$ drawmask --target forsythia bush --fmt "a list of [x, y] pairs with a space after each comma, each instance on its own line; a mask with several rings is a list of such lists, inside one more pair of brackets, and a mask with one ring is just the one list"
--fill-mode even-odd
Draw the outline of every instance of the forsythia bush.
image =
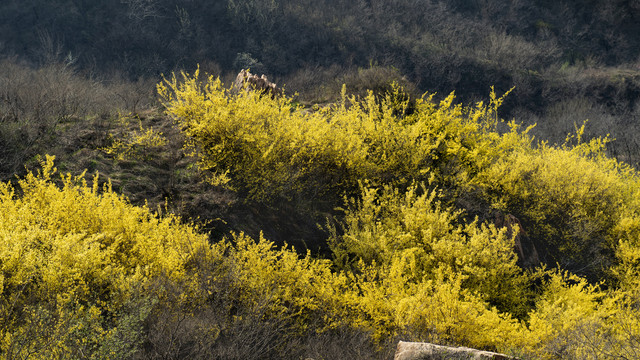
[[341, 307], [343, 292], [346, 288], [346, 277], [342, 274], [331, 271], [331, 261], [314, 259], [308, 254], [302, 258], [291, 248], [276, 249], [273, 243], [261, 238], [255, 241], [243, 234], [236, 234], [229, 242], [225, 241], [214, 245], [214, 253], [225, 254], [222, 267], [223, 272], [218, 271], [218, 276], [231, 277], [234, 291], [234, 298], [251, 308], [260, 308], [266, 318], [288, 319], [295, 324], [293, 331], [303, 331], [312, 323], [320, 324], [325, 323], [327, 327], [341, 325], [339, 313], [335, 311]]
[[[640, 281], [640, 185], [636, 171], [603, 155], [607, 139], [582, 141], [584, 126], [561, 147], [536, 141], [513, 122], [499, 132], [497, 110], [503, 99], [491, 93], [490, 102], [468, 107], [453, 104], [453, 94], [437, 104], [428, 96], [410, 103], [397, 87], [386, 97], [378, 100], [371, 94], [363, 99], [342, 95], [342, 100], [333, 106], [313, 111], [296, 108], [288, 97], [271, 98], [252, 91], [229, 92], [217, 78], [199, 79], [197, 74], [170, 78], [157, 87], [165, 106], [188, 137], [188, 147], [199, 160], [202, 168], [210, 171], [212, 183], [231, 187], [249, 199], [264, 201], [284, 199], [338, 207], [347, 199], [339, 227], [334, 227], [329, 241], [334, 255], [332, 268], [326, 262], [297, 259], [290, 250], [270, 250], [271, 245], [262, 240], [256, 245], [239, 237], [234, 262], [248, 264], [235, 270], [247, 287], [246, 299], [275, 296], [268, 311], [274, 313], [300, 314], [302, 323], [323, 314], [326, 327], [337, 326], [341, 322], [365, 329], [379, 340], [400, 335], [417, 340], [426, 339], [501, 350], [533, 358], [613, 358], [640, 354], [637, 291]], [[530, 240], [536, 246], [540, 261], [548, 266], [526, 270], [518, 267], [514, 247], [518, 235]], [[508, 214], [519, 220], [518, 228], [499, 228], [492, 214]], [[310, 287], [288, 281], [287, 273], [303, 274]], [[257, 251], [265, 255], [246, 256]]]
[[271, 198], [302, 199], [309, 201], [339, 200], [344, 190], [356, 194], [359, 180], [367, 179], [374, 184], [395, 183], [408, 185], [414, 180], [427, 180], [433, 177], [448, 178], [467, 171], [461, 164], [468, 164], [499, 147], [486, 146], [498, 139], [493, 136], [484, 136], [495, 121], [491, 109], [502, 101], [494, 97], [491, 106], [480, 104], [472, 110], [453, 105], [453, 94], [436, 106], [430, 98], [417, 100], [413, 114], [407, 114], [408, 100], [403, 101], [398, 88], [379, 105], [371, 92], [363, 101], [342, 94], [342, 101], [334, 106], [311, 112], [296, 108], [287, 97], [271, 98], [252, 91], [228, 92], [219, 79], [210, 78], [201, 83], [197, 71], [192, 78], [183, 74], [184, 80], [179, 82], [175, 76], [157, 86], [169, 114], [173, 116], [189, 139], [188, 148], [199, 157], [201, 169], [211, 170], [213, 184], [224, 184], [248, 194], [251, 199], [266, 200]]
[[48, 157], [42, 163], [42, 170], [19, 181], [17, 189], [7, 183], [0, 184], [0, 356], [4, 358], [78, 358], [91, 353], [100, 358], [122, 358], [138, 347], [140, 326], [155, 300], [145, 295], [146, 287], [160, 276], [175, 282], [190, 282], [186, 270], [190, 260], [196, 253], [208, 250], [207, 238], [188, 226], [181, 225], [171, 216], [159, 219], [144, 208], [134, 207], [107, 186], [100, 190], [97, 176], [89, 187], [82, 176], [61, 176], [62, 188], [54, 184], [53, 157]]
[[[614, 250], [620, 238], [620, 226], [630, 223], [622, 221], [627, 215], [638, 191], [638, 182], [634, 170], [605, 156], [603, 140], [596, 139], [576, 146], [553, 147], [543, 143], [536, 147], [528, 146], [502, 157], [481, 172], [474, 180], [476, 186], [481, 187], [494, 208], [513, 213], [522, 220], [522, 224], [531, 238], [544, 240], [543, 255], [549, 264], [558, 263], [562, 268], [577, 271], [593, 280], [600, 278], [614, 262]], [[638, 210], [634, 203], [632, 213]], [[578, 135], [584, 131], [584, 127], [579, 130]]]
[[131, 120], [129, 116], [120, 116], [119, 121], [121, 134], [110, 134], [109, 136], [112, 141], [111, 145], [100, 149], [118, 160], [147, 159], [151, 157], [150, 152], [163, 146], [168, 142], [161, 132], [155, 131], [152, 127], [148, 128], [144, 128], [138, 116], [137, 120], [138, 124], [137, 129], [131, 131], [130, 124]]
[[[233, 237], [233, 246], [226, 242], [215, 245], [216, 253], [226, 253], [219, 276], [231, 276], [234, 299], [260, 312], [264, 319], [288, 319], [291, 327], [283, 330], [301, 334], [309, 330], [323, 332], [335, 327], [346, 326], [364, 329], [379, 341], [405, 333], [412, 333], [414, 337], [424, 336], [433, 340], [451, 341], [485, 347], [494, 347], [498, 344], [523, 342], [519, 322], [489, 306], [480, 293], [466, 289], [462, 284], [465, 278], [463, 274], [449, 273], [441, 267], [435, 270], [433, 276], [417, 279], [412, 270], [409, 259], [398, 257], [390, 264], [381, 266], [366, 266], [360, 261], [357, 272], [332, 270], [330, 262], [326, 260], [314, 260], [308, 254], [301, 258], [291, 249], [273, 249], [273, 244], [263, 239], [256, 242], [242, 234]], [[209, 282], [217, 282], [214, 276]]]
[[506, 229], [497, 230], [494, 225], [481, 225], [476, 222], [459, 226], [458, 219], [459, 211], [444, 207], [436, 197], [436, 192], [412, 185], [403, 193], [386, 185], [382, 190], [364, 187], [360, 201], [351, 200], [351, 206], [346, 210], [343, 234], [330, 239], [336, 259], [351, 271], [362, 272], [361, 266], [391, 269], [403, 272], [403, 284], [439, 280], [449, 280], [501, 309], [513, 313], [520, 313], [528, 295], [526, 290], [528, 279], [517, 265], [513, 239], [506, 236]]

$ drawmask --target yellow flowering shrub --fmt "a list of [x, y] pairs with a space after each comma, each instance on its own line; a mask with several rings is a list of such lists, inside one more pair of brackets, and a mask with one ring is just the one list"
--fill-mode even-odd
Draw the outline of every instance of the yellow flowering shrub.
[[403, 282], [417, 283], [432, 281], [441, 276], [443, 281], [459, 281], [463, 289], [501, 309], [515, 314], [524, 315], [524, 305], [527, 295], [526, 289], [528, 280], [516, 263], [513, 238], [507, 238], [506, 229], [497, 229], [492, 225], [481, 225], [476, 222], [460, 225], [458, 217], [460, 212], [443, 206], [436, 196], [436, 192], [414, 185], [403, 192], [389, 186], [382, 189], [363, 187], [360, 201], [351, 199], [351, 206], [346, 210], [343, 234], [330, 240], [337, 260], [348, 270], [359, 272], [362, 264], [397, 268], [405, 272]]
[[494, 97], [490, 106], [479, 103], [476, 107], [468, 108], [453, 104], [453, 94], [436, 104], [428, 97], [416, 100], [414, 113], [407, 114], [407, 100], [402, 100], [397, 87], [380, 103], [371, 92], [364, 100], [346, 96], [343, 88], [342, 100], [338, 104], [311, 112], [294, 106], [288, 97], [271, 98], [252, 91], [228, 92], [219, 79], [209, 78], [201, 81], [198, 71], [192, 76], [183, 73], [183, 79], [178, 80], [175, 76], [158, 85], [158, 91], [169, 114], [174, 117], [189, 139], [188, 147], [200, 162], [200, 167], [211, 171], [211, 181], [216, 184], [224, 184], [247, 193], [250, 198], [259, 199], [279, 198], [338, 202], [343, 192], [357, 193], [359, 180], [367, 179], [375, 184], [394, 183], [410, 184], [412, 180], [427, 180], [432, 177], [455, 178], [457, 171], [468, 171], [460, 164], [469, 164], [494, 148], [480, 144], [495, 141], [499, 136], [484, 136], [494, 125], [493, 110], [501, 100]]
[[502, 313], [471, 291], [462, 287], [463, 276], [457, 276], [438, 270], [434, 278], [416, 282], [406, 269], [410, 266], [404, 259], [399, 259], [387, 266], [361, 266], [361, 273], [351, 275], [351, 291], [345, 292], [344, 298], [351, 309], [351, 323], [369, 330], [377, 340], [400, 336], [408, 340], [452, 343], [480, 348], [505, 348], [507, 344], [521, 344], [520, 323], [508, 314]]
[[297, 324], [297, 331], [301, 331], [313, 323], [321, 328], [342, 325], [337, 309], [339, 309], [346, 282], [345, 275], [331, 271], [331, 261], [312, 258], [308, 252], [303, 258], [292, 249], [285, 247], [276, 250], [275, 244], [261, 237], [257, 242], [243, 234], [235, 234], [231, 240], [214, 244], [214, 253], [225, 254], [221, 269], [225, 270], [217, 276], [230, 277], [236, 300], [253, 309], [261, 309], [265, 318], [285, 319]]
[[[513, 121], [503, 127], [496, 112], [502, 101], [492, 90], [489, 102], [466, 107], [454, 104], [453, 94], [436, 103], [427, 95], [410, 106], [397, 88], [385, 97], [348, 97], [344, 92], [338, 104], [313, 111], [297, 108], [288, 97], [271, 98], [252, 91], [230, 92], [217, 78], [200, 79], [198, 73], [178, 79], [174, 76], [157, 86], [165, 108], [188, 137], [187, 148], [198, 158], [200, 167], [209, 171], [211, 183], [232, 187], [248, 200], [268, 201], [283, 199], [332, 208], [349, 199], [330, 240], [334, 263], [297, 255], [290, 249], [276, 249], [265, 239], [254, 242], [243, 235], [214, 246], [243, 303], [264, 310], [264, 316], [292, 319], [296, 329], [328, 329], [345, 324], [368, 331], [379, 341], [397, 336], [461, 344], [516, 353], [533, 358], [613, 358], [636, 351], [633, 340], [640, 328], [634, 293], [640, 283], [640, 202], [637, 172], [605, 156], [606, 138], [582, 142], [583, 127], [561, 147], [536, 141]], [[522, 225], [518, 233], [534, 243], [541, 262], [558, 269], [522, 270], [516, 265], [515, 234], [492, 223], [495, 214], [510, 214]], [[608, 349], [609, 353], [593, 350], [600, 346]]]
[[136, 332], [154, 300], [140, 294], [146, 286], [159, 277], [179, 282], [188, 282], [187, 265], [194, 254], [208, 250], [208, 240], [191, 227], [182, 225], [172, 216], [158, 218], [145, 208], [135, 207], [113, 192], [108, 184], [101, 189], [95, 176], [92, 186], [88, 186], [83, 175], [75, 177], [68, 174], [60, 177], [61, 187], [55, 184], [53, 158], [48, 156], [42, 163], [42, 168], [37, 174], [31, 173], [19, 181], [16, 188], [7, 182], [0, 185], [0, 354], [7, 358], [49, 358], [79, 350], [78, 344], [85, 344], [94, 351], [108, 351], [101, 356], [116, 358], [123, 356], [121, 352], [110, 353], [119, 346], [118, 331], [130, 330], [134, 347]]
[[215, 277], [231, 277], [230, 284], [236, 303], [258, 312], [263, 320], [275, 319], [284, 320], [292, 327], [282, 328], [283, 334], [291, 331], [302, 335], [305, 331], [324, 332], [336, 327], [347, 326], [368, 331], [378, 342], [403, 334], [418, 340], [446, 341], [479, 347], [492, 348], [522, 345], [525, 340], [521, 324], [507, 313], [501, 312], [487, 303], [480, 292], [464, 288], [465, 275], [453, 274], [445, 267], [435, 269], [433, 273], [418, 280], [412, 270], [415, 264], [405, 257], [395, 257], [391, 263], [383, 265], [365, 265], [361, 259], [356, 266], [358, 271], [335, 271], [327, 260], [315, 260], [308, 255], [301, 257], [290, 248], [274, 249], [274, 244], [262, 238], [255, 241], [240, 233], [230, 240], [214, 245], [215, 253], [225, 255], [214, 277], [208, 280], [212, 284], [221, 281]]
[[155, 130], [151, 127], [147, 128], [143, 127], [142, 123], [139, 117], [137, 118], [138, 126], [134, 129], [130, 129], [131, 125], [130, 123], [132, 119], [128, 116], [121, 116], [118, 120], [121, 127], [119, 133], [113, 133], [109, 134], [111, 141], [110, 145], [100, 149], [104, 152], [112, 156], [117, 160], [146, 159], [151, 157], [150, 152], [163, 146], [168, 142], [161, 132]]
[[612, 269], [612, 273], [622, 289], [633, 292], [640, 288], [640, 211], [637, 210], [640, 206], [640, 192], [636, 186], [630, 198], [632, 199], [621, 206], [622, 210], [620, 216], [621, 217], [614, 230], [615, 235], [611, 241], [614, 241], [617, 262]]
[[[534, 358], [598, 358], [607, 354], [594, 350], [605, 345], [610, 354], [634, 353], [638, 348], [634, 342], [640, 326], [634, 292], [608, 293], [568, 273], [548, 272], [538, 295], [529, 290], [529, 277], [514, 265], [513, 239], [492, 225], [460, 222], [460, 212], [442, 204], [436, 192], [414, 184], [404, 190], [390, 186], [361, 188], [362, 195], [345, 209], [344, 233], [334, 238], [335, 263], [297, 254], [292, 248], [279, 248], [261, 237], [257, 242], [242, 234], [211, 246], [193, 227], [177, 224], [175, 217], [157, 218], [144, 208], [133, 207], [106, 187], [88, 186], [82, 177], [61, 176], [61, 187], [54, 184], [52, 159], [48, 158], [40, 172], [20, 180], [17, 187], [2, 183], [0, 206], [2, 292], [0, 354], [2, 358], [84, 357], [85, 353], [97, 358], [126, 358], [138, 351], [144, 335], [142, 324], [158, 302], [166, 301], [162, 289], [146, 294], [157, 278], [165, 286], [181, 282], [180, 292], [167, 297], [184, 305], [164, 306], [173, 312], [162, 316], [195, 319], [209, 306], [217, 306], [220, 297], [229, 297], [219, 316], [193, 330], [202, 331], [196, 340], [212, 346], [248, 314], [257, 322], [279, 321], [282, 336], [300, 336], [344, 326], [366, 330], [379, 342], [398, 336], [411, 340], [445, 342], [521, 354]], [[535, 305], [522, 317], [528, 299]]]
[[638, 188], [635, 172], [628, 167], [604, 156], [604, 143], [599, 139], [574, 146], [553, 147], [541, 142], [537, 147], [525, 146], [499, 159], [479, 173], [473, 181], [475, 186], [481, 187], [494, 208], [516, 215], [521, 221], [527, 235], [537, 242], [543, 261], [587, 276], [593, 281], [601, 278], [613, 263], [621, 222]]
[[527, 341], [517, 349], [517, 353], [532, 359], [606, 359], [637, 358], [640, 353], [640, 344], [637, 340], [640, 333], [640, 320], [637, 307], [637, 295], [616, 291], [603, 291], [597, 286], [588, 284], [586, 280], [566, 272], [550, 271], [544, 283], [543, 288], [535, 307], [531, 312], [525, 333]]

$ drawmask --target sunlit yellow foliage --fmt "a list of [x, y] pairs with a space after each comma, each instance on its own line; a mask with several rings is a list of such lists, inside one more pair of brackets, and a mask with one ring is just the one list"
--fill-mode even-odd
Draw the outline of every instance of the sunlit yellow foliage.
[[623, 221], [638, 190], [638, 182], [635, 173], [628, 167], [604, 156], [603, 141], [598, 139], [576, 146], [553, 147], [543, 143], [535, 147], [525, 146], [502, 157], [479, 173], [473, 181], [476, 187], [481, 187], [494, 208], [515, 214], [522, 220], [526, 231], [530, 237], [544, 241], [545, 255], [551, 264], [558, 263], [561, 267], [589, 275], [592, 280], [600, 277], [612, 263], [614, 249], [618, 242], [621, 226], [630, 224], [630, 219]]
[[565, 272], [551, 271], [534, 309], [531, 313], [525, 333], [527, 340], [517, 351], [518, 354], [526, 354], [527, 358], [542, 359], [583, 359], [587, 360], [604, 359], [637, 359], [640, 355], [640, 343], [638, 339], [640, 332], [640, 320], [637, 303], [637, 292], [603, 291], [596, 286], [590, 285], [583, 279]]
[[352, 291], [345, 293], [345, 297], [352, 307], [352, 323], [370, 330], [379, 339], [401, 335], [415, 341], [452, 342], [471, 346], [489, 348], [502, 347], [506, 344], [520, 344], [519, 323], [507, 314], [502, 314], [490, 306], [472, 291], [461, 288], [462, 278], [439, 270], [433, 280], [414, 281], [407, 270], [408, 264], [400, 259], [388, 266], [362, 266], [362, 273], [353, 275]]
[[[60, 177], [61, 188], [55, 184], [53, 158], [47, 157], [37, 174], [31, 173], [18, 182], [17, 189], [7, 183], [0, 184], [0, 277], [2, 285], [0, 295], [0, 353], [9, 357], [56, 357], [82, 341], [94, 347], [109, 346], [107, 339], [116, 332], [121, 314], [149, 282], [160, 276], [176, 281], [187, 281], [185, 267], [193, 254], [208, 250], [207, 238], [199, 234], [191, 227], [178, 224], [177, 219], [171, 216], [158, 218], [145, 208], [135, 207], [113, 192], [108, 184], [99, 188], [97, 175], [89, 187], [82, 176], [75, 177], [68, 174]], [[144, 311], [146, 305], [141, 303], [136, 311]], [[116, 359], [123, 354], [112, 354]], [[114, 318], [110, 323], [105, 316]]]
[[[600, 307], [597, 301], [605, 295], [592, 286], [588, 285], [584, 279], [564, 274], [552, 273], [550, 278], [547, 282], [543, 293], [537, 301], [536, 308], [530, 315], [529, 326], [536, 341], [533, 346], [548, 346], [552, 349], [547, 350], [550, 354], [545, 357], [553, 358], [562, 354], [554, 354], [554, 350], [566, 348], [571, 345], [575, 346], [577, 344], [557, 343], [567, 339], [563, 335], [573, 330], [581, 324], [600, 320], [608, 314], [603, 313], [605, 307]], [[534, 350], [545, 353], [539, 349], [529, 349], [530, 351]]]
[[358, 272], [361, 264], [373, 264], [403, 272], [403, 283], [419, 283], [439, 278], [443, 281], [459, 282], [459, 286], [505, 311], [516, 313], [524, 310], [519, 308], [526, 299], [527, 279], [516, 264], [513, 239], [507, 238], [505, 229], [499, 230], [492, 225], [481, 225], [476, 222], [459, 226], [458, 219], [459, 212], [444, 207], [436, 198], [436, 193], [414, 185], [404, 192], [387, 186], [381, 190], [364, 187], [360, 201], [351, 200], [351, 208], [346, 210], [344, 235], [334, 237], [331, 242], [338, 261], [342, 262], [344, 267]]
[[[349, 199], [341, 223], [330, 240], [336, 269], [330, 272], [329, 264], [297, 259], [287, 250], [269, 250], [271, 245], [263, 240], [251, 246], [238, 238], [237, 261], [259, 270], [241, 274], [242, 283], [255, 294], [275, 296], [270, 312], [277, 314], [279, 304], [286, 304], [309, 320], [321, 309], [330, 317], [370, 331], [378, 340], [402, 334], [417, 339], [432, 339], [515, 352], [535, 358], [590, 358], [595, 347], [588, 337], [607, 343], [613, 355], [639, 348], [631, 343], [639, 327], [632, 295], [640, 284], [640, 194], [636, 171], [604, 155], [607, 139], [583, 140], [584, 126], [561, 147], [537, 142], [513, 121], [503, 127], [496, 111], [504, 99], [491, 92], [489, 102], [469, 107], [454, 104], [453, 94], [436, 103], [428, 95], [410, 104], [397, 87], [388, 96], [376, 99], [372, 93], [362, 99], [343, 95], [336, 105], [310, 112], [294, 106], [287, 97], [273, 99], [251, 91], [230, 92], [215, 78], [200, 80], [197, 73], [167, 80], [157, 87], [168, 113], [175, 118], [189, 140], [188, 148], [197, 156], [203, 169], [210, 170], [212, 183], [229, 185], [250, 199], [267, 200], [280, 198], [341, 206], [341, 199]], [[515, 264], [514, 237], [491, 223], [493, 214], [511, 214], [522, 224], [519, 233], [536, 245], [541, 261], [558, 270], [522, 270]], [[290, 273], [305, 273], [314, 290], [286, 281]], [[282, 288], [269, 288], [256, 279], [271, 279], [266, 284], [282, 283]], [[303, 261], [301, 266], [269, 264]], [[604, 279], [606, 292], [593, 284]], [[264, 254], [259, 256], [239, 255], [246, 251]], [[587, 278], [572, 276], [567, 269]]]
[[398, 88], [379, 104], [372, 93], [362, 100], [342, 94], [342, 100], [334, 106], [312, 112], [294, 106], [288, 97], [271, 98], [252, 91], [228, 92], [219, 79], [209, 78], [201, 82], [198, 71], [192, 76], [186, 75], [179, 81], [175, 76], [158, 85], [158, 91], [169, 114], [174, 117], [190, 140], [189, 147], [199, 158], [201, 168], [212, 171], [212, 180], [245, 191], [253, 198], [264, 199], [276, 197], [314, 199], [338, 199], [344, 191], [357, 191], [358, 182], [365, 179], [377, 184], [392, 183], [410, 183], [411, 179], [425, 181], [434, 176], [455, 177], [457, 171], [467, 171], [457, 165], [470, 163], [494, 148], [478, 144], [494, 142], [500, 136], [484, 136], [492, 127], [494, 116], [492, 108], [480, 103], [472, 109], [453, 104], [453, 94], [436, 104], [428, 97], [417, 100], [413, 114], [406, 114], [406, 102], [399, 101]]
[[257, 242], [243, 234], [233, 236], [230, 243], [226, 241], [214, 245], [214, 253], [225, 254], [223, 276], [232, 276], [237, 299], [247, 306], [254, 308], [262, 308], [266, 317], [292, 320], [299, 325], [301, 330], [313, 322], [325, 322], [328, 327], [340, 324], [340, 318], [331, 316], [336, 315], [341, 303], [346, 280], [342, 274], [331, 271], [331, 263], [327, 260], [314, 259], [308, 254], [302, 258], [292, 249], [287, 248], [275, 249], [274, 244], [261, 237]]
[[152, 127], [144, 128], [139, 118], [138, 121], [138, 129], [133, 130], [129, 130], [128, 127], [130, 120], [128, 116], [121, 116], [119, 121], [124, 130], [124, 134], [109, 134], [113, 144], [101, 149], [106, 153], [112, 156], [118, 160], [133, 159], [148, 158], [151, 150], [165, 145], [167, 141], [161, 132], [155, 131]]
[[376, 264], [368, 266], [361, 261], [357, 266], [360, 272], [337, 272], [331, 270], [331, 264], [325, 260], [314, 260], [308, 255], [301, 258], [293, 251], [287, 248], [275, 250], [271, 242], [261, 239], [256, 242], [242, 234], [234, 237], [232, 244], [225, 242], [214, 245], [215, 253], [225, 254], [222, 264], [224, 271], [223, 275], [232, 277], [233, 290], [239, 302], [261, 311], [265, 319], [273, 318], [288, 319], [296, 324], [296, 331], [303, 331], [312, 325], [318, 331], [324, 331], [333, 327], [346, 325], [368, 331], [378, 340], [403, 334], [413, 334], [414, 339], [452, 341], [474, 346], [490, 348], [521, 345], [524, 341], [520, 323], [489, 305], [478, 292], [463, 287], [464, 276], [453, 274], [442, 268], [435, 269], [430, 279], [426, 276], [418, 281], [412, 271], [410, 261], [402, 257], [395, 257], [392, 263], [380, 266]]
[[640, 210], [640, 191], [636, 185], [630, 199], [632, 200], [625, 203], [620, 214], [621, 219], [616, 225], [613, 241], [617, 241], [616, 253], [618, 262], [613, 268], [612, 272], [620, 283], [621, 288], [631, 291], [635, 291], [640, 288]]

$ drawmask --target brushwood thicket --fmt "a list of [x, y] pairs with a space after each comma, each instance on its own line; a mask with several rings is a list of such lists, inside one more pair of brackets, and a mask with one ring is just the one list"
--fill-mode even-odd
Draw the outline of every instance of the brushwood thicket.
[[[640, 6], [630, 1], [508, 1], [504, 0], [440, 1], [231, 0], [212, 2], [163, 0], [80, 1], [7, 0], [0, 3], [0, 359], [391, 359], [398, 339], [493, 350], [526, 359], [640, 359], [640, 142], [640, 61]], [[229, 85], [241, 68], [266, 76], [284, 89], [281, 97]]]
[[[228, 188], [245, 200], [276, 206], [287, 203], [310, 218], [337, 208], [325, 226], [328, 256], [276, 245], [262, 235], [255, 238], [237, 231], [212, 244], [199, 226], [167, 213], [132, 204], [98, 176], [57, 174], [53, 157], [41, 158], [39, 167], [15, 182], [4, 182], [0, 188], [1, 354], [3, 358], [267, 358], [315, 356], [354, 356], [319, 344], [347, 342], [359, 346], [363, 358], [384, 358], [395, 339], [438, 342], [495, 350], [531, 359], [619, 357], [637, 353], [640, 316], [638, 309], [640, 205], [637, 200], [640, 189], [636, 170], [604, 154], [607, 139], [583, 140], [583, 128], [558, 147], [536, 139], [513, 121], [505, 124], [496, 114], [505, 97], [490, 93], [487, 101], [470, 106], [455, 105], [453, 94], [438, 102], [428, 95], [411, 101], [396, 84], [378, 100], [371, 91], [365, 98], [343, 94], [335, 104], [312, 112], [286, 97], [272, 98], [253, 91], [230, 91], [219, 79], [195, 73], [167, 78], [157, 86], [161, 102], [186, 139], [185, 148], [210, 186]], [[515, 245], [525, 236], [535, 245], [541, 262], [535, 267], [521, 267]], [[510, 228], [495, 222], [491, 214], [515, 215], [521, 223]], [[142, 135], [139, 145], [161, 147], [166, 143], [147, 145]]]

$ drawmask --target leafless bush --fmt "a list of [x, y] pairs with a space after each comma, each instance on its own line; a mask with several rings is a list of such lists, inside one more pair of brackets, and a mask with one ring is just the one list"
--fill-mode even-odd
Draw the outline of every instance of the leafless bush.
[[311, 334], [301, 339], [302, 343], [304, 358], [321, 359], [349, 359], [376, 360], [389, 359], [393, 357], [395, 346], [391, 342], [380, 347], [371, 340], [370, 334], [362, 330], [346, 327], [334, 329], [324, 332]]
[[373, 65], [366, 68], [345, 68], [335, 65], [327, 68], [319, 67], [310, 67], [301, 69], [284, 79], [285, 91], [289, 94], [293, 92], [298, 93], [298, 97], [301, 101], [326, 102], [336, 101], [340, 95], [342, 86], [346, 86], [347, 93], [365, 97], [369, 89], [377, 96], [383, 95], [391, 90], [391, 85], [394, 81], [403, 88], [404, 92], [410, 95], [416, 95], [418, 91], [415, 84], [398, 70], [392, 67]]
[[572, 328], [561, 332], [556, 336], [543, 344], [536, 350], [536, 354], [519, 354], [532, 359], [543, 354], [554, 358], [570, 360], [599, 360], [640, 359], [640, 344], [638, 331], [631, 324], [637, 321], [637, 313], [634, 318], [629, 321], [615, 322], [611, 323], [604, 319], [586, 319], [578, 325]]
[[563, 144], [567, 135], [575, 133], [576, 129], [586, 123], [583, 141], [598, 137], [609, 137], [610, 141], [607, 146], [608, 153], [618, 159], [635, 166], [640, 165], [640, 143], [635, 135], [640, 132], [640, 106], [636, 106], [633, 110], [624, 110], [620, 112], [613, 111], [604, 105], [596, 102], [588, 97], [580, 96], [559, 101], [545, 109], [544, 113], [540, 115], [516, 111], [515, 117], [526, 124], [537, 124], [532, 132], [538, 139], [547, 140], [552, 143]]
[[312, 66], [304, 67], [284, 78], [283, 82], [286, 93], [298, 93], [299, 100], [306, 101], [327, 102], [333, 100], [336, 95], [335, 90], [339, 91], [334, 84], [335, 79], [344, 74], [345, 69], [337, 65], [333, 65], [329, 67]]
[[[556, 103], [548, 108], [542, 118], [537, 119], [537, 124], [535, 132], [540, 138], [547, 139], [553, 143], [562, 144], [568, 134], [572, 133], [586, 121], [588, 121], [587, 128], [587, 134], [594, 134], [598, 133], [603, 129], [610, 128], [612, 120], [603, 109], [592, 103], [589, 99], [582, 97], [569, 99]], [[596, 130], [596, 125], [600, 128]]]
[[514, 72], [541, 68], [545, 64], [549, 63], [557, 58], [559, 54], [559, 50], [556, 44], [552, 42], [547, 42], [542, 44], [538, 44], [527, 41], [521, 37], [510, 35], [504, 32], [500, 32], [493, 30], [475, 47], [475, 54], [481, 59], [486, 59]]
[[[123, 110], [129, 112], [136, 113], [153, 103], [155, 85], [157, 82], [155, 79], [141, 78], [134, 82], [121, 78], [116, 78], [107, 82], [107, 90], [116, 97], [113, 99], [116, 105], [120, 106], [119, 110]], [[112, 111], [115, 109], [109, 109]]]
[[150, 17], [154, 18], [159, 16], [158, 1], [154, 0], [121, 0], [121, 3], [128, 4], [128, 10], [127, 14], [130, 19], [142, 20]]
[[391, 90], [391, 83], [395, 82], [403, 88], [406, 93], [414, 95], [417, 91], [414, 84], [396, 69], [391, 67], [373, 65], [367, 68], [360, 68], [348, 72], [343, 76], [339, 78], [337, 84], [345, 84], [347, 88], [348, 93], [364, 96], [369, 89], [377, 96], [382, 96]]
[[67, 64], [51, 64], [37, 70], [10, 60], [0, 60], [0, 150], [0, 175], [5, 178], [19, 170], [28, 159], [56, 145], [60, 136], [75, 136], [63, 131], [71, 123], [83, 122], [85, 127], [97, 119], [106, 119], [120, 111], [125, 112], [135, 111], [149, 104], [153, 87], [150, 81], [142, 80], [132, 84], [123, 80], [108, 82], [101, 82], [80, 76]]

